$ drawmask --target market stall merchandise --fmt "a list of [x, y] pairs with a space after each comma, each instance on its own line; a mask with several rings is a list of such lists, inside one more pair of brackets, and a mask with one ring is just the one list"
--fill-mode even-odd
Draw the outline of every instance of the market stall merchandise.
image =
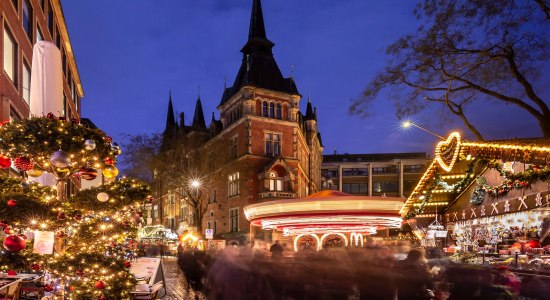
[[[550, 272], [550, 183], [550, 139], [526, 139], [485, 142], [472, 142], [462, 141], [460, 134], [455, 132], [436, 146], [434, 159], [400, 212], [415, 230], [416, 234], [422, 239], [424, 245], [439, 247], [451, 254], [454, 259], [465, 262], [508, 267], [515, 271]], [[441, 222], [450, 233], [439, 239], [428, 226], [434, 222]]]

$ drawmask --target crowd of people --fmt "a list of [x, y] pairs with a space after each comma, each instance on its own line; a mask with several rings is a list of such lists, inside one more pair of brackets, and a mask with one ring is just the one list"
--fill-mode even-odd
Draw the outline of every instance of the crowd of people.
[[291, 257], [285, 255], [283, 247], [277, 242], [265, 250], [261, 250], [233, 245], [228, 246], [222, 251], [216, 253], [199, 251], [192, 248], [178, 250], [178, 263], [188, 282], [189, 287], [201, 292], [211, 300], [260, 299], [386, 299], [392, 300], [411, 299], [514, 299], [519, 298], [522, 284], [519, 278], [506, 267], [493, 268], [453, 263], [436, 252], [430, 253], [427, 259], [424, 249], [411, 249], [403, 260], [398, 260], [402, 247], [328, 248], [321, 251], [297, 253]]

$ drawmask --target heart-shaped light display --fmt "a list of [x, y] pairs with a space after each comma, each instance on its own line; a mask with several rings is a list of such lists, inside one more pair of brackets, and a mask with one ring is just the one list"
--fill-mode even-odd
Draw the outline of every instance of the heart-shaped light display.
[[460, 149], [461, 137], [458, 132], [452, 132], [446, 140], [438, 143], [435, 150], [435, 159], [443, 169], [447, 172], [451, 171], [458, 158], [459, 153]]

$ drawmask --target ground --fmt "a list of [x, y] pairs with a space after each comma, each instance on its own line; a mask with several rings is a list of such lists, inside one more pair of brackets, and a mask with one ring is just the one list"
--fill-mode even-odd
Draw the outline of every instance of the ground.
[[202, 300], [207, 299], [201, 295], [196, 293], [190, 289], [187, 289], [187, 285], [184, 277], [182, 273], [177, 264], [175, 257], [164, 257], [163, 262], [164, 278], [166, 282], [166, 293], [164, 289], [162, 289], [157, 297], [164, 300], [193, 300], [197, 299]]

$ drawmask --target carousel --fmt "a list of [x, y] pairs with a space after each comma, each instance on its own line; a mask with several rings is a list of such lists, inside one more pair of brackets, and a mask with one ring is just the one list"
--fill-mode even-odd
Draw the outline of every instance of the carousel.
[[400, 213], [404, 200], [398, 197], [355, 196], [332, 190], [326, 190], [300, 199], [290, 199], [271, 201], [250, 205], [244, 208], [245, 215], [250, 222], [252, 226], [260, 227], [264, 230], [271, 230], [284, 236], [293, 238], [294, 250], [298, 251], [319, 250], [332, 247], [363, 247], [364, 239], [367, 235], [376, 234], [378, 230], [389, 228], [400, 228], [402, 221]]

